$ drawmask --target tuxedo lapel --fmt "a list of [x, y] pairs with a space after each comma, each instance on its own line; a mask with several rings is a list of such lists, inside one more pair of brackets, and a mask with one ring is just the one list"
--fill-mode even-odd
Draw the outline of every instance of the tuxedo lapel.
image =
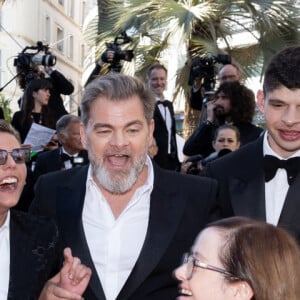
[[234, 215], [239, 215], [257, 219], [262, 220], [266, 220], [265, 207], [264, 184], [264, 180], [261, 174], [257, 174], [254, 178], [253, 176], [251, 181], [249, 180], [245, 181], [244, 179], [238, 178], [234, 178], [230, 179], [229, 184], [230, 193], [232, 197], [232, 204]]
[[145, 241], [138, 259], [129, 277], [119, 295], [116, 299], [121, 300], [128, 299], [137, 288], [153, 270], [158, 264], [164, 253], [172, 240], [182, 216], [186, 204], [184, 195], [182, 195], [180, 189], [173, 189], [169, 186], [170, 182], [166, 185], [163, 175], [156, 169], [154, 188], [151, 197], [149, 223], [146, 236]]
[[[66, 245], [72, 248], [73, 255], [77, 256], [81, 259], [82, 263], [86, 265], [92, 269], [92, 276], [89, 285], [93, 292], [96, 298], [94, 299], [105, 299], [104, 293], [91, 256], [86, 239], [82, 222], [82, 212], [85, 195], [85, 184], [87, 175], [88, 167], [83, 167], [81, 172], [76, 177], [71, 179], [68, 183], [59, 187], [58, 195], [60, 195], [57, 201], [58, 218], [57, 219], [58, 227], [63, 228], [62, 233], [62, 238]], [[75, 190], [74, 187], [78, 187]]]
[[[26, 280], [30, 287], [33, 284], [32, 281], [36, 276], [35, 273], [36, 272], [35, 268], [28, 268], [24, 266], [24, 257], [26, 260], [26, 265], [32, 266], [36, 265], [35, 258], [37, 258], [33, 256], [28, 256], [28, 252], [27, 249], [32, 249], [33, 247], [31, 239], [27, 239], [27, 234], [23, 235], [23, 230], [20, 229], [15, 222], [13, 214], [11, 215], [10, 226], [10, 275], [9, 280], [8, 299], [18, 299], [20, 296], [20, 288], [19, 283], [24, 283]], [[30, 292], [28, 295], [24, 294], [22, 296], [26, 299], [30, 294]]]
[[261, 220], [266, 220], [265, 203], [265, 184], [263, 166], [263, 148], [262, 150], [263, 136], [250, 146], [245, 152], [245, 156], [241, 156], [238, 166], [234, 166], [238, 170], [235, 174], [229, 181], [229, 193], [232, 197], [231, 201], [234, 213], [234, 215], [240, 215]]
[[168, 132], [165, 119], [163, 117], [159, 108], [157, 104], [156, 105], [154, 115], [155, 123], [157, 127], [161, 130], [165, 131], [166, 133]]
[[300, 174], [298, 174], [298, 175], [293, 183], [289, 188], [280, 217], [278, 225], [282, 226], [283, 227], [289, 231], [295, 234], [299, 233], [297, 237], [299, 243], [300, 239], [300, 234], [299, 236], [300, 228], [299, 212], [300, 210], [299, 192], [300, 180]]

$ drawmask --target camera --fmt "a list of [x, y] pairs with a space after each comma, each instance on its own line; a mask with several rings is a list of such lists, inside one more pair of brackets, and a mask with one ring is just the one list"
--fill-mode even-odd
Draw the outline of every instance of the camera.
[[[47, 45], [43, 45], [43, 43], [39, 41], [38, 41], [36, 46], [28, 46], [23, 49], [21, 53], [19, 53], [17, 58], [14, 61], [14, 66], [22, 70], [31, 70], [34, 65], [53, 66], [56, 64], [56, 57], [52, 55], [49, 51], [49, 47]], [[36, 50], [36, 52], [32, 53], [33, 52], [27, 53], [27, 50]], [[43, 50], [44, 54], [40, 53]]]
[[[133, 50], [121, 50], [120, 46], [131, 42], [133, 40], [125, 33], [127, 32], [122, 32], [120, 35], [115, 38], [113, 43], [106, 43], [107, 50], [106, 48], [105, 52], [101, 55], [102, 62], [110, 63], [110, 70], [116, 72], [120, 72], [122, 67], [120, 63], [121, 60], [130, 61], [131, 61], [134, 56]], [[108, 56], [108, 51], [112, 51], [113, 53], [113, 58], [111, 61]]]
[[[19, 53], [17, 57], [14, 61], [14, 65], [17, 69], [20, 75], [21, 76], [25, 77], [25, 82], [27, 83], [33, 79], [37, 78], [37, 73], [38, 71], [36, 67], [37, 65], [50, 66], [54, 66], [56, 63], [56, 57], [50, 53], [48, 45], [43, 45], [42, 41], [38, 41], [36, 46], [28, 46], [23, 49], [21, 53]], [[29, 51], [33, 49], [35, 51]]]
[[188, 81], [189, 85], [193, 85], [194, 80], [197, 78], [203, 79], [203, 86], [205, 90], [205, 91], [209, 91], [213, 90], [215, 83], [215, 70], [214, 65], [217, 63], [224, 64], [230, 64], [231, 62], [231, 58], [229, 55], [223, 54], [219, 54], [216, 56], [211, 56], [205, 57], [203, 58], [198, 56], [193, 59], [192, 62]]

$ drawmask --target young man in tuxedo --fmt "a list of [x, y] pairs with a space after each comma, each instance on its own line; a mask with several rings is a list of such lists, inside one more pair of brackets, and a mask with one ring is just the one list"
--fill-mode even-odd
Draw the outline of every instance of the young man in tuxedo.
[[263, 85], [263, 90], [257, 93], [259, 110], [264, 114], [266, 122], [266, 131], [259, 139], [226, 156], [219, 160], [207, 165], [206, 170], [206, 175], [218, 180], [219, 186], [220, 204], [223, 210], [223, 216], [240, 215], [262, 220], [286, 228], [300, 241], [300, 203], [299, 198], [300, 176], [299, 172], [300, 168], [300, 114], [300, 45], [284, 49], [271, 59], [265, 73]]
[[158, 151], [153, 159], [160, 167], [171, 170], [180, 171], [180, 163], [178, 157], [178, 151], [176, 139], [176, 125], [173, 105], [171, 101], [165, 99], [164, 92], [167, 82], [167, 70], [162, 64], [154, 64], [149, 69], [147, 75], [148, 86], [154, 95], [156, 102], [154, 113], [154, 121], [155, 125], [154, 132], [154, 137], [157, 143]]
[[76, 256], [80, 257], [82, 262], [92, 269], [92, 278], [83, 298], [89, 300], [156, 300], [175, 299], [177, 292], [176, 280], [172, 276], [173, 271], [180, 261], [183, 253], [188, 250], [193, 240], [199, 231], [209, 220], [216, 198], [216, 181], [209, 179], [167, 171], [158, 167], [147, 154], [153, 138], [154, 125], [153, 116], [155, 101], [152, 94], [143, 82], [136, 78], [116, 73], [111, 73], [95, 79], [86, 87], [81, 106], [83, 124], [81, 128], [82, 141], [89, 154], [90, 165], [59, 172], [51, 173], [40, 176], [35, 188], [35, 197], [30, 212], [51, 217], [56, 220], [64, 245], [69, 245]]

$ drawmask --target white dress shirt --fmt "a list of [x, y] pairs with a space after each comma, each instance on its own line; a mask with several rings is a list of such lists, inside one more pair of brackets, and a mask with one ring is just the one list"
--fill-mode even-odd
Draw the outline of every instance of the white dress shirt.
[[[165, 121], [166, 126], [168, 133], [168, 152], [170, 155], [171, 151], [171, 137], [172, 131], [171, 133], [172, 123], [172, 119], [170, 111], [168, 107], [167, 107], [162, 104], [158, 104], [158, 107], [162, 116]], [[155, 100], [159, 101], [160, 99], [158, 98]], [[161, 100], [164, 101], [166, 100]]]
[[[276, 173], [273, 179], [265, 183], [265, 195], [266, 217], [267, 222], [276, 226], [278, 223], [282, 210], [286, 197], [289, 187], [286, 170], [279, 168]], [[281, 157], [272, 150], [267, 139], [268, 134], [267, 130], [264, 136], [263, 147], [263, 152], [264, 156], [267, 155], [271, 155], [276, 157], [280, 159], [287, 159]], [[299, 151], [293, 155], [288, 158], [300, 156], [300, 151]]]
[[152, 163], [148, 156], [146, 164], [148, 165], [148, 175], [146, 183], [137, 190], [126, 207], [116, 220], [109, 205], [105, 199], [101, 191], [93, 180], [91, 166], [89, 167], [86, 188], [86, 192], [82, 216], [85, 235], [96, 270], [99, 277], [107, 300], [115, 300], [131, 272], [137, 260], [144, 242], [148, 226], [150, 207], [150, 195], [152, 191], [154, 178]]
[[9, 235], [10, 231], [9, 228], [10, 216], [10, 212], [9, 210], [6, 219], [4, 223], [0, 228], [0, 299], [7, 299], [9, 285], [10, 267], [10, 240]]

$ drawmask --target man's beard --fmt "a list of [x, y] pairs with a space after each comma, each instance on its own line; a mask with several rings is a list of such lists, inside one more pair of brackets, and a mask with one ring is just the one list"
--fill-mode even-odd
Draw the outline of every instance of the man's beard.
[[219, 124], [224, 124], [225, 122], [225, 121], [230, 114], [226, 112], [225, 111], [223, 107], [219, 106], [215, 108], [214, 111], [216, 118], [217, 119]]
[[130, 169], [123, 170], [119, 170], [112, 174], [105, 166], [103, 162], [103, 158], [97, 159], [94, 156], [90, 155], [89, 156], [95, 177], [96, 177], [99, 184], [105, 189], [110, 192], [114, 194], [123, 194], [130, 190], [136, 182], [138, 177], [142, 171], [146, 161], [147, 157], [147, 149], [141, 155], [133, 160], [132, 165]]

